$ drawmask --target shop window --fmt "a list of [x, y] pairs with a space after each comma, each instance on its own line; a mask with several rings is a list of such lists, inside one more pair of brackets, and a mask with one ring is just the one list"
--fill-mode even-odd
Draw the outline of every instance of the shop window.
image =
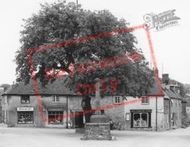
[[60, 100], [59, 96], [54, 96], [53, 98], [53, 102], [59, 102]]
[[30, 99], [29, 95], [23, 95], [25, 96], [21, 96], [21, 104], [29, 104], [30, 103]]
[[141, 102], [143, 104], [149, 104], [149, 97], [142, 97]]
[[63, 111], [48, 111], [48, 123], [51, 124], [62, 124], [63, 122], [63, 118], [64, 120], [63, 115]]
[[33, 122], [33, 112], [31, 111], [20, 111], [22, 112], [17, 112], [18, 116], [18, 124], [32, 124]]
[[141, 128], [147, 127], [151, 127], [150, 113], [146, 112], [141, 112], [143, 113], [135, 113], [131, 114], [133, 115], [132, 123], [132, 127], [135, 127], [133, 128], [138, 127], [143, 127]]

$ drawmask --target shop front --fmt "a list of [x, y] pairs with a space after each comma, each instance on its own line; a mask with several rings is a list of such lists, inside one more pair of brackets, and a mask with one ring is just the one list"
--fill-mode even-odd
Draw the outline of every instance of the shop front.
[[48, 110], [48, 124], [51, 125], [64, 125], [64, 111], [60, 109], [61, 110]]
[[151, 128], [151, 110], [131, 110], [131, 128]]
[[17, 124], [34, 124], [34, 108], [32, 107], [17, 107]]

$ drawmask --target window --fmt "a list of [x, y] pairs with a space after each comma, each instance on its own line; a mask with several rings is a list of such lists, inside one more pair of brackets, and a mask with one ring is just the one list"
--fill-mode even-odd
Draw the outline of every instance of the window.
[[174, 86], [170, 86], [170, 90], [173, 91], [174, 91], [175, 86], [174, 88]]
[[104, 110], [100, 110], [102, 115], [106, 113], [105, 112]]
[[53, 98], [53, 102], [59, 102], [60, 101], [59, 96], [54, 96]]
[[149, 104], [149, 97], [142, 97], [141, 102], [143, 104]]
[[134, 128], [150, 128], [151, 126], [151, 110], [132, 110], [131, 113], [131, 127]]
[[134, 120], [133, 118], [133, 127], [148, 127], [149, 122], [148, 115], [149, 117], [148, 113], [134, 113], [133, 116]]
[[33, 111], [20, 111], [22, 112], [17, 112], [18, 116], [18, 124], [32, 124], [33, 122]]
[[48, 111], [48, 123], [51, 124], [62, 124], [63, 122], [63, 111]]
[[27, 95], [23, 95], [25, 96], [21, 96], [21, 104], [29, 104], [30, 102], [30, 97]]
[[114, 99], [114, 102], [118, 104], [122, 102], [122, 98], [120, 96], [116, 96]]

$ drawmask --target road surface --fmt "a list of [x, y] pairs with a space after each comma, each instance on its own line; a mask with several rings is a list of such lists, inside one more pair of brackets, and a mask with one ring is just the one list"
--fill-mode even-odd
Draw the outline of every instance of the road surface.
[[112, 131], [112, 135], [116, 136], [116, 140], [108, 141], [82, 141], [79, 139], [83, 136], [80, 134], [76, 134], [74, 130], [70, 129], [54, 128], [12, 128], [0, 127], [0, 147], [103, 147], [131, 147], [190, 147], [190, 128], [173, 130], [162, 132], [149, 132], [127, 131]]

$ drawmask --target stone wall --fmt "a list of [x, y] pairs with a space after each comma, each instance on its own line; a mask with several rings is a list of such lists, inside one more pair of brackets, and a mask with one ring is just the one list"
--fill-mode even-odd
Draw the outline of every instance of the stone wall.
[[110, 131], [110, 127], [109, 123], [86, 123], [85, 128], [85, 133], [83, 137], [83, 138], [80, 139], [84, 140], [111, 140], [112, 138]]

